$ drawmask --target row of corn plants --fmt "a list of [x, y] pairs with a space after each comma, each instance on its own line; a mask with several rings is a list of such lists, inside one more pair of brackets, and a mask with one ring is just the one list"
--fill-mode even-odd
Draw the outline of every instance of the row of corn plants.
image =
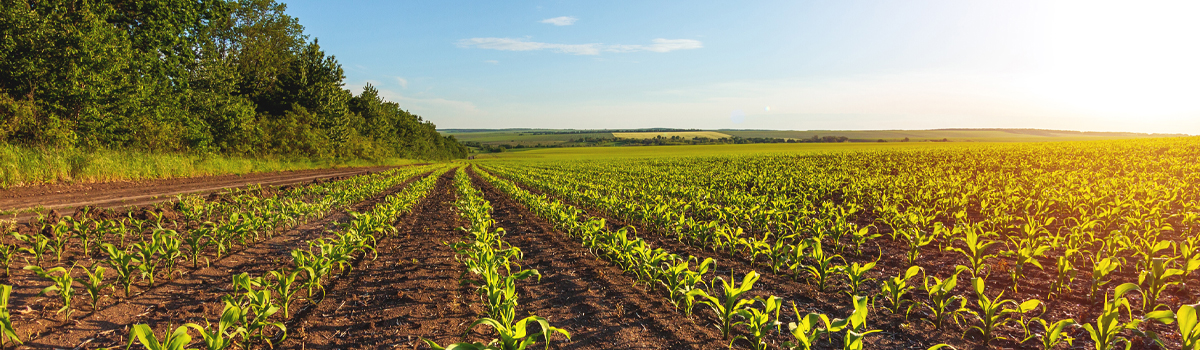
[[[265, 327], [271, 325], [268, 319], [278, 311], [267, 306], [282, 307], [284, 319], [290, 315], [289, 306], [298, 296], [301, 289], [307, 290], [306, 300], [316, 301], [313, 292], [318, 291], [324, 296], [323, 280], [333, 272], [335, 266], [339, 271], [349, 264], [354, 255], [366, 251], [373, 251], [377, 234], [395, 232], [390, 222], [410, 210], [413, 203], [424, 197], [436, 180], [436, 176], [428, 176], [401, 191], [386, 198], [369, 212], [361, 213], [350, 211], [352, 221], [341, 225], [341, 232], [334, 232], [335, 238], [322, 238], [308, 242], [308, 249], [298, 249], [292, 252], [294, 267], [271, 271], [263, 277], [251, 278], [247, 276], [235, 277], [235, 294], [241, 288], [257, 297], [257, 304], [251, 305], [251, 294], [225, 298], [228, 306], [217, 327], [223, 332], [233, 332], [239, 327], [227, 328], [219, 325], [252, 322], [241, 328], [252, 331], [244, 341], [265, 339]], [[123, 288], [127, 294], [135, 274], [141, 272], [144, 280], [151, 284], [155, 267], [146, 265], [167, 266], [162, 259], [179, 258], [179, 254], [164, 254], [161, 249], [173, 245], [178, 248], [179, 243], [171, 243], [173, 230], [161, 229], [145, 239], [132, 245], [136, 254], [125, 254], [110, 244], [103, 245], [109, 253], [109, 259], [104, 261], [117, 275], [114, 281], [105, 280], [103, 276], [106, 269], [101, 265], [85, 271], [88, 279], [75, 279], [70, 270], [59, 267], [47, 270], [32, 264], [26, 268], [53, 282], [42, 294], [54, 293], [64, 306], [59, 311], [69, 318], [71, 302], [76, 294], [75, 284], [82, 285], [93, 305], [104, 296], [103, 291]], [[316, 216], [309, 213], [321, 213], [365, 199], [430, 168], [388, 172], [385, 176], [369, 176], [332, 184], [326, 188], [339, 189], [331, 192], [325, 191], [333, 200], [325, 199], [317, 201], [319, 210], [314, 212], [284, 210], [282, 221], [297, 224]], [[271, 237], [277, 231], [271, 227], [249, 225], [241, 235], [246, 238], [245, 245]], [[207, 242], [231, 240], [230, 231], [198, 229], [206, 234]], [[19, 343], [10, 317], [3, 317], [3, 325], [11, 331], [10, 340]], [[133, 338], [148, 339], [145, 330], [149, 328], [145, 325], [134, 328]], [[262, 290], [272, 290], [282, 302], [271, 304], [271, 294]], [[225, 318], [237, 311], [240, 316], [232, 321]], [[244, 280], [260, 290], [252, 291], [246, 288]], [[213, 236], [212, 231], [225, 232], [226, 236]], [[286, 203], [303, 203], [295, 200]]]
[[[443, 347], [428, 339], [423, 339], [425, 343], [435, 349], [480, 349], [519, 350], [528, 348], [540, 341], [545, 342], [547, 350], [555, 333], [560, 334], [570, 340], [570, 332], [551, 326], [548, 320], [535, 314], [517, 320], [517, 307], [520, 301], [516, 282], [535, 277], [540, 281], [541, 275], [536, 269], [523, 269], [520, 264], [522, 253], [520, 249], [504, 241], [505, 230], [497, 226], [491, 215], [492, 207], [479, 190], [473, 187], [466, 171], [461, 169], [456, 174], [454, 181], [457, 197], [454, 204], [459, 214], [469, 222], [469, 226], [462, 229], [467, 232], [466, 240], [447, 244], [455, 251], [457, 261], [463, 263], [466, 269], [461, 277], [463, 283], [476, 286], [476, 292], [485, 308], [487, 315], [472, 323], [468, 330], [480, 325], [489, 326], [497, 332], [498, 338], [486, 343], [458, 343]], [[536, 331], [530, 325], [537, 325]]]

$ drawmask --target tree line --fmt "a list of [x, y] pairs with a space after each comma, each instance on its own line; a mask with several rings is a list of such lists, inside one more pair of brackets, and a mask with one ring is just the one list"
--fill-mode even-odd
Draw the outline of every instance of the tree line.
[[357, 97], [344, 87], [344, 72], [336, 58], [322, 50], [316, 39], [307, 36], [296, 18], [285, 14], [286, 5], [270, 0], [57, 0], [0, 0], [0, 141], [37, 147], [135, 149], [148, 151], [227, 154], [232, 156], [378, 159], [391, 158], [445, 159], [466, 157], [467, 149], [451, 137], [442, 137], [432, 123], [380, 97], [377, 89], [368, 85]]

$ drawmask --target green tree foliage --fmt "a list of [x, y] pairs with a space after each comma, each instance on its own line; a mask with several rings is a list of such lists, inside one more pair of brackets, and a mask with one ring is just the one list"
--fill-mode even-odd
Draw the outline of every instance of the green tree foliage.
[[386, 100], [370, 85], [357, 97], [344, 88], [344, 72], [335, 57], [323, 51], [316, 40], [305, 35], [297, 19], [285, 13], [286, 6], [271, 0], [134, 0], [130, 1], [0, 0], [0, 141], [37, 147], [138, 149], [150, 151], [317, 158], [398, 158], [445, 159], [465, 157], [467, 150], [454, 139], [437, 134], [434, 125]]

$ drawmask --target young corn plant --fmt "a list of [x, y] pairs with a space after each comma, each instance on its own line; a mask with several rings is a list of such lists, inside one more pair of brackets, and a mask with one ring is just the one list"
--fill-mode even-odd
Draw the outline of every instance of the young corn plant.
[[765, 339], [772, 328], [778, 329], [781, 323], [779, 320], [779, 314], [782, 304], [782, 299], [774, 296], [770, 296], [765, 299], [756, 297], [754, 301], [762, 304], [763, 308], [760, 309], [750, 306], [738, 311], [738, 315], [745, 319], [742, 323], [750, 334], [746, 336], [740, 335], [733, 338], [730, 343], [730, 347], [739, 339], [745, 339], [751, 343], [751, 348], [757, 350], [764, 350], [768, 347]]
[[213, 329], [213, 325], [209, 323], [207, 327], [192, 323], [185, 324], [185, 326], [195, 329], [201, 335], [205, 350], [224, 350], [228, 349], [234, 345], [237, 338], [246, 336], [246, 329], [243, 327], [234, 327], [238, 317], [241, 313], [238, 307], [227, 303], [218, 322]]
[[193, 264], [193, 268], [198, 268], [198, 261], [199, 257], [208, 247], [213, 241], [210, 237], [214, 230], [211, 222], [206, 222], [202, 227], [191, 230], [186, 234], [182, 240], [187, 248], [187, 255]]
[[[1194, 304], [1192, 305], [1183, 305], [1175, 312], [1164, 310], [1148, 313], [1146, 318], [1154, 318], [1166, 324], [1177, 323], [1178, 330], [1180, 335], [1181, 349], [1186, 350], [1200, 350], [1200, 321], [1196, 309], [1200, 304]], [[1157, 336], [1152, 334], [1152, 338], [1157, 342], [1159, 346], [1165, 348]]]
[[969, 268], [973, 277], [980, 277], [981, 274], [989, 259], [996, 257], [996, 254], [987, 254], [989, 248], [998, 242], [988, 240], [980, 234], [979, 230], [973, 228], [966, 230], [964, 237], [957, 238], [953, 242], [962, 242], [964, 247], [960, 248], [952, 245], [946, 250], [957, 252], [965, 256], [970, 264]]
[[862, 254], [862, 248], [865, 243], [874, 239], [881, 237], [881, 235], [876, 230], [876, 233], [871, 233], [872, 224], [855, 229], [851, 231], [851, 240], [854, 246], [856, 254]]
[[55, 255], [58, 262], [62, 262], [62, 257], [66, 250], [66, 247], [72, 237], [70, 233], [70, 226], [65, 219], [55, 224], [51, 225], [51, 233], [52, 231], [50, 249]]
[[0, 347], [3, 347], [6, 343], [11, 342], [18, 345], [23, 344], [19, 338], [12, 323], [11, 315], [8, 310], [10, 295], [13, 287], [9, 285], [0, 285]]
[[[540, 340], [546, 342], [546, 349], [549, 349], [553, 334], [558, 333], [570, 340], [570, 334], [565, 330], [550, 326], [548, 321], [544, 318], [536, 316], [530, 316], [513, 324], [506, 324], [490, 318], [484, 318], [473, 322], [469, 329], [481, 324], [492, 327], [500, 336], [486, 345], [478, 343], [458, 343], [443, 347], [430, 340], [421, 338], [427, 345], [436, 350], [473, 349], [520, 350], [528, 349]], [[536, 323], [539, 327], [540, 331], [536, 333], [528, 333], [529, 323]]]
[[38, 266], [30, 265], [23, 268], [32, 271], [40, 277], [51, 280], [53, 284], [47, 287], [43, 288], [39, 295], [49, 295], [50, 292], [56, 292], [63, 305], [57, 312], [63, 314], [63, 321], [68, 320], [73, 312], [71, 309], [71, 303], [75, 294], [73, 286], [74, 280], [71, 276], [71, 271], [61, 267], [56, 267], [49, 270], [45, 270]]
[[810, 350], [814, 349], [819, 340], [820, 336], [829, 332], [836, 332], [836, 330], [831, 331], [832, 327], [830, 319], [825, 314], [809, 313], [802, 317], [794, 302], [792, 304], [797, 322], [789, 322], [788, 327], [791, 334], [796, 343], [789, 341], [784, 344], [788, 349], [795, 350]]
[[834, 259], [840, 259], [844, 265], [846, 261], [839, 255], [831, 255], [824, 250], [819, 240], [813, 240], [812, 248], [808, 257], [816, 263], [813, 265], [807, 265], [803, 266], [810, 276], [816, 283], [819, 291], [825, 292], [830, 277], [843, 271], [846, 267], [842, 265], [834, 265]]
[[[925, 306], [932, 312], [932, 319], [926, 319], [940, 330], [945, 320], [948, 317], [957, 322], [960, 314], [965, 310], [965, 300], [962, 296], [953, 294], [953, 291], [957, 285], [959, 274], [966, 269], [959, 267], [954, 274], [944, 279], [940, 279], [935, 276], [925, 276], [924, 287], [928, 297], [928, 302]], [[957, 302], [957, 306], [953, 305]]]
[[[885, 280], [881, 285], [881, 294], [888, 305], [888, 308], [892, 314], [898, 314], [900, 309], [905, 308], [905, 314], [907, 316], [915, 305], [913, 301], [907, 299], [905, 296], [909, 294], [917, 286], [910, 286], [908, 281], [920, 273], [921, 268], [917, 266], [911, 266], [905, 272], [898, 276]], [[907, 303], [908, 307], [904, 307]]]
[[1013, 291], [1017, 292], [1019, 279], [1024, 277], [1024, 269], [1026, 265], [1031, 264], [1040, 269], [1044, 269], [1037, 258], [1044, 256], [1046, 251], [1051, 247], [1047, 245], [1042, 245], [1035, 239], [1025, 239], [1023, 240], [1014, 240], [1015, 247], [1017, 248], [1003, 252], [1003, 255], [1014, 258], [1014, 263], [1010, 273], [1013, 284]]
[[138, 263], [137, 268], [141, 273], [142, 278], [148, 281], [149, 287], [154, 287], [155, 281], [156, 270], [160, 261], [157, 257], [162, 247], [161, 242], [158, 235], [154, 235], [148, 240], [133, 244], [132, 248], [134, 257]]
[[1109, 283], [1109, 275], [1121, 265], [1111, 258], [1105, 258], [1093, 263], [1090, 285], [1089, 298], [1094, 300], [1101, 287]]
[[303, 270], [297, 269], [290, 270], [284, 269], [268, 271], [271, 278], [264, 278], [265, 287], [276, 293], [280, 298], [280, 304], [284, 312], [284, 318], [290, 318], [289, 306], [301, 289], [295, 287], [295, 281]]
[[1069, 334], [1066, 328], [1077, 324], [1073, 319], [1068, 319], [1050, 322], [1040, 318], [1033, 319], [1042, 326], [1043, 332], [1037, 336], [1039, 342], [1038, 344], [1042, 350], [1052, 350], [1064, 342], [1072, 347], [1074, 339]]
[[[1110, 350], [1117, 349], [1119, 345], [1124, 344], [1126, 349], [1131, 347], [1130, 340], [1121, 334], [1126, 330], [1136, 330], [1142, 319], [1133, 317], [1129, 300], [1123, 296], [1132, 291], [1141, 291], [1137, 284], [1125, 283], [1117, 287], [1112, 297], [1106, 297], [1101, 313], [1097, 317], [1095, 323], [1083, 324], [1084, 328], [1093, 342], [1096, 350]], [[1123, 308], [1126, 312], [1128, 322], [1121, 321], [1121, 312]]]
[[1157, 303], [1162, 293], [1170, 286], [1181, 284], [1181, 281], [1169, 281], [1174, 277], [1180, 276], [1184, 275], [1184, 271], [1179, 269], [1167, 268], [1168, 258], [1154, 258], [1150, 263], [1149, 269], [1143, 270], [1140, 274], [1138, 280], [1138, 284], [1142, 286], [1143, 302], [1143, 310], [1149, 312], [1165, 306]]
[[10, 268], [12, 259], [20, 249], [17, 246], [0, 243], [0, 264], [3, 264], [5, 276], [10, 276]]
[[685, 315], [690, 318], [696, 301], [696, 297], [700, 295], [702, 289], [696, 287], [701, 286], [706, 287], [703, 276], [716, 264], [712, 258], [705, 258], [694, 271], [689, 266], [694, 257], [687, 259], [680, 259], [673, 264], [666, 264], [663, 278], [659, 281], [668, 291], [670, 300], [677, 309], [682, 309]]
[[967, 309], [963, 311], [973, 316], [980, 325], [972, 326], [969, 330], [978, 330], [982, 336], [984, 344], [988, 344], [992, 339], [1005, 339], [995, 335], [996, 329], [1014, 321], [1013, 316], [1027, 313], [1037, 308], [1042, 303], [1035, 299], [1019, 303], [1010, 299], [1003, 299], [1003, 291], [992, 299], [985, 294], [985, 281], [979, 277], [974, 277], [971, 282], [977, 298], [976, 305], [980, 311]]
[[870, 298], [863, 296], [854, 296], [854, 310], [848, 319], [844, 320], [836, 319], [832, 322], [833, 326], [830, 332], [835, 332], [839, 329], [844, 329], [846, 333], [844, 337], [843, 346], [844, 350], [864, 350], [864, 338], [868, 335], [875, 333], [881, 332], [881, 330], [869, 330], [865, 322], [869, 312], [868, 302]]
[[21, 247], [17, 250], [22, 251], [34, 256], [34, 265], [41, 267], [42, 265], [43, 258], [47, 252], [52, 250], [52, 247], [50, 239], [42, 234], [36, 233], [29, 235], [24, 235], [16, 233], [13, 233], [13, 237], [26, 243], [29, 247]]
[[1057, 257], [1056, 268], [1056, 279], [1052, 284], [1048, 293], [1047, 299], [1057, 296], [1063, 295], [1072, 291], [1071, 286], [1076, 277], [1076, 270], [1070, 260], [1070, 256], [1073, 256], [1073, 249], [1068, 249], [1065, 255]]
[[936, 235], [932, 233], [927, 233], [918, 228], [909, 228], [901, 230], [901, 234], [905, 239], [909, 249], [907, 255], [909, 265], [914, 266], [919, 256], [919, 252], [921, 248], [934, 242]]
[[91, 302], [92, 310], [95, 311], [99, 300], [104, 296], [102, 293], [104, 289], [111, 285], [104, 283], [104, 267], [93, 265], [93, 270], [83, 269], [87, 276], [87, 280], [83, 284]]
[[730, 332], [736, 324], [734, 318], [745, 306], [753, 303], [753, 299], [743, 299], [742, 296], [753, 288], [753, 284], [761, 277], [755, 271], [751, 271], [744, 276], [740, 285], [734, 280], [731, 270], [730, 282], [721, 277], [717, 277], [709, 284], [715, 287], [719, 281], [722, 286], [722, 294], [715, 296], [705, 293], [700, 295], [706, 299], [700, 302], [710, 307], [718, 319], [718, 328], [721, 332], [723, 339], [730, 340]]
[[111, 267], [117, 275], [116, 276], [117, 281], [122, 284], [126, 299], [130, 296], [130, 291], [133, 280], [134, 271], [138, 271], [138, 267], [134, 262], [134, 256], [110, 244], [105, 244], [101, 246], [109, 256], [105, 263]]
[[877, 257], [877, 260], [860, 265], [857, 261], [846, 267], [844, 267], [841, 271], [846, 277], [851, 288], [850, 295], [861, 295], [862, 284], [875, 279], [866, 277], [867, 272], [874, 268], [879, 260]]
[[163, 230], [158, 232], [160, 236], [158, 240], [160, 242], [159, 249], [159, 258], [161, 262], [166, 265], [168, 280], [173, 277], [177, 260], [184, 255], [180, 249], [182, 242], [178, 237], [178, 233], [174, 230]]
[[160, 340], [149, 326], [145, 324], [137, 324], [132, 327], [130, 331], [130, 338], [128, 348], [136, 341], [148, 350], [185, 350], [187, 345], [191, 343], [192, 339], [188, 332], [188, 326], [181, 326], [177, 328], [172, 332], [166, 335], [164, 339]]

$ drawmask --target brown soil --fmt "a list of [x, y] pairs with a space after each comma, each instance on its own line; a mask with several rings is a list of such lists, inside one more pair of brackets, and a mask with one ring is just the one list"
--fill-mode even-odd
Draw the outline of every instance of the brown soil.
[[522, 267], [537, 269], [543, 276], [540, 282], [527, 282], [518, 285], [522, 301], [521, 309], [547, 318], [553, 326], [572, 332], [571, 342], [555, 343], [565, 349], [726, 349], [719, 332], [704, 321], [683, 317], [661, 292], [647, 292], [644, 286], [634, 286], [634, 281], [618, 267], [593, 256], [576, 240], [554, 230], [553, 226], [472, 173], [475, 186], [484, 191], [485, 197], [493, 206], [492, 216], [507, 233], [505, 240], [523, 251]]
[[[358, 168], [318, 169], [310, 170], [247, 174], [139, 181], [69, 184], [38, 185], [0, 190], [0, 210], [26, 210], [40, 206], [48, 210], [55, 209], [61, 212], [69, 212], [80, 206], [93, 206], [107, 208], [149, 204], [173, 199], [175, 195], [194, 193], [206, 194], [226, 189], [256, 184], [265, 186], [272, 185], [278, 186], [345, 177], [388, 170], [395, 167], [364, 167]], [[16, 215], [5, 215], [5, 219], [25, 220], [36, 215], [26, 211]]]
[[[272, 238], [230, 253], [204, 267], [189, 272], [190, 264], [181, 262], [183, 272], [172, 280], [158, 279], [155, 287], [146, 288], [143, 283], [135, 283], [132, 296], [126, 300], [121, 291], [102, 299], [97, 309], [93, 311], [81, 287], [76, 288], [76, 312], [72, 320], [65, 324], [58, 321], [62, 317], [54, 312], [58, 305], [57, 298], [36, 297], [34, 287], [44, 286], [46, 282], [33, 279], [32, 274], [14, 276], [10, 282], [27, 287], [20, 289], [23, 297], [14, 299], [26, 305], [40, 305], [42, 309], [13, 312], [17, 328], [28, 348], [67, 348], [84, 349], [108, 346], [122, 346], [128, 342], [128, 327], [135, 324], [151, 324], [159, 335], [164, 333], [169, 325], [177, 326], [190, 322], [204, 324], [219, 317], [223, 305], [219, 298], [229, 292], [231, 276], [245, 271], [254, 276], [291, 264], [289, 254], [292, 249], [305, 246], [310, 240], [327, 235], [328, 230], [334, 228], [336, 223], [349, 217], [344, 210], [294, 228]], [[378, 195], [348, 208], [358, 211], [367, 210], [393, 193], [400, 191], [421, 176], [417, 176]], [[292, 312], [296, 313], [309, 303], [305, 299], [292, 302]], [[9, 308], [20, 310], [23, 306], [15, 304]]]
[[[378, 258], [361, 260], [351, 272], [328, 287], [329, 297], [315, 308], [306, 310], [288, 323], [294, 332], [281, 346], [286, 349], [377, 349], [398, 347], [408, 349], [424, 346], [421, 337], [431, 339], [443, 345], [463, 340], [463, 334], [480, 310], [470, 306], [476, 299], [471, 288], [458, 285], [459, 277], [464, 271], [462, 264], [455, 260], [453, 251], [442, 243], [460, 240], [463, 234], [457, 229], [464, 224], [452, 207], [454, 196], [451, 185], [454, 171], [449, 171], [440, 178], [432, 193], [414, 208], [414, 212], [401, 220], [399, 235], [379, 241]], [[483, 342], [486, 338], [476, 332], [469, 340]]]

